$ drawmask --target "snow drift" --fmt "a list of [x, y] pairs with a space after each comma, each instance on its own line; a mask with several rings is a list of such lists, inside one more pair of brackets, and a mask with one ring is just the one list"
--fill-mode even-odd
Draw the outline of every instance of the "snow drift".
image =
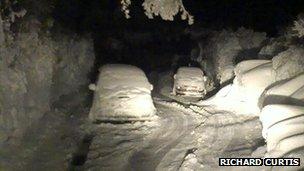
[[260, 96], [266, 88], [274, 82], [273, 75], [272, 65], [271, 61], [258, 61], [255, 60], [251, 61], [244, 61], [237, 65], [235, 73], [236, 73], [236, 78], [234, 79], [234, 83], [239, 89], [242, 100], [247, 102], [249, 106], [252, 106], [251, 110], [252, 109], [257, 112], [259, 111], [258, 106], [258, 101]]
[[265, 90], [263, 94], [260, 98], [260, 104], [259, 104], [261, 108], [270, 104], [288, 104], [304, 106], [304, 73], [301, 74], [290, 79], [284, 80], [277, 83], [273, 86], [271, 86]]
[[215, 105], [220, 108], [231, 111], [235, 113], [250, 114], [259, 115], [260, 111], [258, 104], [260, 95], [263, 93], [266, 88], [274, 82], [274, 79], [272, 67], [272, 62], [269, 60], [247, 60], [249, 61], [244, 61], [240, 63], [235, 67], [234, 72], [236, 76], [235, 77], [232, 84], [226, 86], [219, 91], [215, 96], [208, 100], [202, 103], [207, 104], [211, 104]]
[[267, 142], [267, 155], [271, 157], [282, 157], [287, 154], [293, 151], [304, 147], [304, 106], [285, 105], [279, 104], [275, 104], [273, 105], [269, 105], [263, 108], [262, 113], [261, 111], [260, 119], [263, 125], [263, 136]]

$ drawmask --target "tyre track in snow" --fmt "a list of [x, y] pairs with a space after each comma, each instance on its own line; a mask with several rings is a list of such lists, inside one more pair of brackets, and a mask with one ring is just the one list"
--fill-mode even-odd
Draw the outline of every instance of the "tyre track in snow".
[[[218, 168], [218, 157], [225, 157], [238, 156], [249, 157], [253, 149], [260, 145], [263, 139], [260, 134], [261, 126], [258, 120], [258, 118], [253, 116], [239, 115], [226, 111], [218, 110], [210, 110], [207, 108], [201, 108], [193, 106], [186, 106], [179, 108], [186, 113], [190, 113], [193, 118], [197, 115], [201, 116], [196, 122], [192, 122], [194, 126], [193, 132], [182, 138], [178, 144], [169, 151], [158, 166], [156, 170], [187, 170], [183, 164], [187, 155], [186, 151], [193, 150], [195, 155], [200, 157], [195, 166], [196, 170], [201, 170], [202, 163], [205, 170], [212, 169], [212, 167]], [[173, 104], [182, 105], [177, 102], [173, 102], [172, 104], [168, 103], [169, 106], [173, 106]], [[179, 165], [180, 162], [183, 165]]]
[[[260, 136], [253, 132], [260, 127], [253, 120], [225, 112], [216, 112], [211, 114], [204, 109], [198, 110], [193, 110], [193, 107], [185, 106], [172, 102], [156, 100], [156, 106], [159, 112], [159, 118], [156, 125], [151, 127], [144, 123], [116, 125], [102, 125], [92, 143], [85, 168], [92, 170], [148, 170], [180, 170], [188, 151], [192, 149], [196, 149], [195, 154], [201, 158], [200, 160], [205, 166], [210, 165], [211, 166], [217, 164], [217, 158], [219, 157], [235, 155], [239, 156], [252, 147]], [[248, 133], [252, 135], [247, 137]]]
[[193, 131], [194, 127], [192, 123], [194, 122], [195, 118], [190, 115], [188, 115], [181, 111], [176, 109], [167, 107], [163, 105], [157, 105], [158, 110], [161, 111], [160, 118], [161, 116], [160, 122], [160, 126], [157, 132], [153, 136], [152, 140], [145, 147], [133, 154], [129, 161], [129, 165], [127, 170], [144, 170], [148, 171], [151, 170], [155, 170], [158, 165], [162, 160], [165, 155], [179, 143], [182, 141], [185, 136], [189, 134]]

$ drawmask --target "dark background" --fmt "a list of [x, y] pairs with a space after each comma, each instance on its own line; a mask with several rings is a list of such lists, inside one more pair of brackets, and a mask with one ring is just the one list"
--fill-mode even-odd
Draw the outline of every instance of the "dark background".
[[[187, 25], [187, 21], [181, 21], [179, 15], [175, 17], [175, 21], [164, 21], [157, 17], [152, 20], [146, 17], [142, 8], [142, 1], [133, 0], [130, 9], [131, 19], [126, 19], [120, 9], [120, 0], [58, 0], [52, 1], [42, 0], [52, 5], [52, 9], [50, 13], [58, 24], [68, 30], [79, 33], [91, 33], [95, 41], [96, 61], [96, 68], [105, 63], [124, 63], [139, 66], [147, 72], [157, 69], [164, 70], [170, 66], [175, 55], [182, 56], [180, 63], [187, 65], [190, 61], [190, 53], [191, 49], [197, 46], [195, 41], [190, 39], [189, 35], [185, 34], [185, 28], [198, 29], [205, 29], [220, 30], [226, 28], [234, 30], [242, 26], [262, 32], [267, 32], [267, 36], [277, 36], [280, 30], [291, 24], [296, 17], [304, 8], [304, 0], [183, 0], [185, 7], [195, 18], [195, 23], [191, 26]], [[150, 38], [138, 43], [133, 42], [127, 39], [125, 35], [129, 33], [150, 33]], [[36, 13], [42, 13], [46, 10], [37, 8]], [[119, 47], [113, 49], [113, 44]]]

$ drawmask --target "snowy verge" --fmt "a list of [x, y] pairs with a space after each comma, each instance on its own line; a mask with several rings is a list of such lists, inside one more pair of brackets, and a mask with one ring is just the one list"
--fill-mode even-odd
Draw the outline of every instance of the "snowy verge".
[[213, 106], [219, 110], [226, 110], [237, 114], [254, 115], [259, 115], [260, 111], [258, 105], [258, 101], [260, 96], [264, 91], [267, 87], [273, 83], [273, 74], [272, 65], [271, 61], [267, 60], [248, 60], [240, 63], [236, 66], [235, 71], [236, 76], [232, 84], [230, 84], [221, 89], [218, 93], [209, 99], [197, 103], [197, 105], [204, 106]]
[[270, 87], [266, 89], [262, 96], [261, 95], [259, 105], [261, 108], [270, 104], [288, 104], [299, 105], [303, 106], [304, 104], [304, 73], [301, 74], [290, 79], [284, 80], [275, 84], [274, 86], [270, 86]]
[[273, 105], [269, 105], [263, 108], [260, 118], [262, 122], [263, 126], [263, 136], [267, 142], [267, 155], [271, 157], [281, 157], [289, 153], [304, 147], [304, 107], [300, 106], [286, 105], [277, 104]]

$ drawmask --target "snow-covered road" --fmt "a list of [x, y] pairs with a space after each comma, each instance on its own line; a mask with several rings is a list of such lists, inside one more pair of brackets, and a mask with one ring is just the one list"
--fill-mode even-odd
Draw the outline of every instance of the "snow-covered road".
[[155, 170], [166, 154], [178, 144], [182, 141], [183, 138], [191, 133], [197, 124], [195, 117], [185, 113], [182, 111], [177, 109], [173, 109], [163, 105], [156, 105], [160, 117], [157, 121], [151, 122], [138, 122], [134, 124], [122, 124], [120, 125], [104, 124], [99, 125], [96, 131], [96, 134], [90, 147], [90, 151], [88, 155], [88, 160], [85, 167], [94, 170], [105, 170], [109, 169], [114, 170]]
[[160, 126], [153, 136], [149, 143], [145, 147], [133, 154], [129, 161], [130, 161], [128, 168], [131, 170], [155, 170], [166, 154], [171, 150], [179, 143], [188, 135], [192, 132], [195, 127], [196, 123], [195, 118], [191, 115], [186, 114], [180, 110], [174, 109], [170, 109], [162, 105], [158, 105], [157, 107], [160, 112]]
[[[218, 157], [226, 157], [233, 156], [244, 157], [250, 155], [252, 151], [257, 145], [259, 140], [262, 139], [260, 133], [260, 126], [257, 118], [253, 119], [245, 118], [226, 113], [210, 114], [203, 110], [200, 115], [189, 109], [175, 103], [163, 102], [156, 104], [159, 118], [157, 121], [129, 123], [125, 124], [101, 124], [96, 126], [95, 135], [89, 149], [87, 160], [84, 167], [87, 170], [178, 170], [182, 170], [188, 167], [200, 167], [207, 169], [217, 165]], [[194, 163], [188, 162], [189, 156], [196, 156]]]

